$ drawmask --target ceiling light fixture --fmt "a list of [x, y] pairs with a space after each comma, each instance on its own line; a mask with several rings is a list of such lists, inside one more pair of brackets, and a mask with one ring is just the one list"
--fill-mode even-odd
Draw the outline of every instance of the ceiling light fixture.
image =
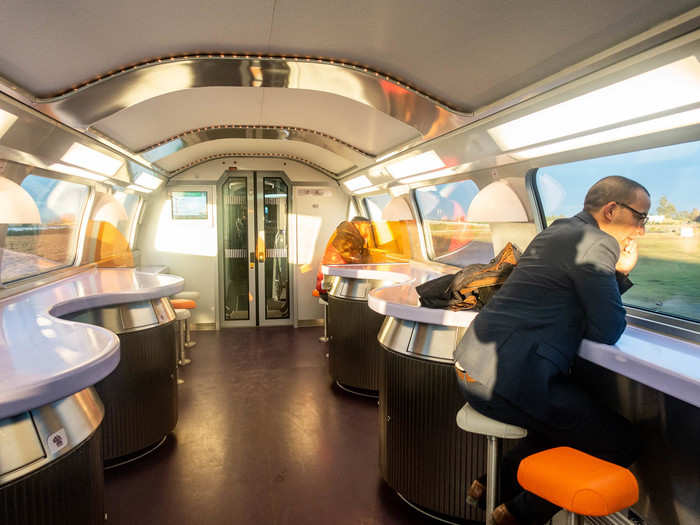
[[[430, 180], [454, 174], [457, 170], [454, 168], [445, 168], [425, 174], [403, 179], [402, 180], [403, 183], [407, 184]], [[469, 166], [469, 164], [461, 166], [466, 170]]]
[[490, 129], [488, 133], [503, 151], [507, 151], [642, 117], [700, 102], [700, 63], [694, 55], [658, 68], [525, 116]]
[[63, 162], [100, 173], [107, 176], [113, 176], [123, 164], [122, 160], [114, 158], [110, 156], [78, 143], [74, 143], [61, 158]]
[[679, 128], [700, 123], [700, 108], [650, 120], [584, 136], [510, 153], [514, 157], [520, 159], [528, 159], [611, 142]]
[[149, 174], [144, 171], [135, 178], [134, 183], [140, 186], [153, 190], [157, 189], [163, 182], [163, 180], [155, 176]]
[[385, 165], [386, 169], [393, 178], [398, 179], [425, 172], [432, 171], [446, 167], [441, 158], [436, 154], [434, 149], [420, 154]]
[[364, 194], [379, 190], [379, 188], [376, 186], [372, 186], [372, 187], [360, 189], [361, 190], [354, 191], [355, 194]]
[[347, 189], [354, 192], [354, 191], [371, 186], [372, 184], [366, 176], [363, 175], [343, 182]]
[[0, 137], [1, 139], [10, 128], [14, 124], [18, 117], [13, 114], [0, 109]]

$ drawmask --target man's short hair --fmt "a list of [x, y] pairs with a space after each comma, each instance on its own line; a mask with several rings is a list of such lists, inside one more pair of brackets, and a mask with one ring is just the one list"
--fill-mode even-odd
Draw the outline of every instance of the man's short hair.
[[590, 213], [598, 211], [604, 205], [612, 201], [627, 203], [634, 201], [637, 191], [642, 190], [650, 197], [649, 191], [642, 185], [633, 180], [620, 176], [615, 175], [603, 178], [596, 182], [588, 191], [585, 197], [584, 204], [584, 210]]

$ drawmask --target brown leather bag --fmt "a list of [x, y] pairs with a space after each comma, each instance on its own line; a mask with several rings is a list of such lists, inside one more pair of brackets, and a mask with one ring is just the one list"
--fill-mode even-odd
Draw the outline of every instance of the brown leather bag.
[[466, 267], [455, 274], [446, 276], [424, 283], [416, 288], [422, 306], [433, 308], [448, 308], [452, 310], [479, 309], [485, 305], [505, 281], [517, 264], [520, 257], [520, 251], [509, 242], [498, 255], [487, 264], [473, 264]]

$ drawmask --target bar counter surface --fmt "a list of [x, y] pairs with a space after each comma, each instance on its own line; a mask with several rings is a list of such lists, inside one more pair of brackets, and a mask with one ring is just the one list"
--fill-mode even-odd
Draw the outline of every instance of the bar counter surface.
[[184, 279], [174, 275], [141, 273], [133, 269], [91, 269], [47, 285], [0, 300], [0, 420], [55, 401], [95, 384], [112, 372], [119, 363], [119, 339], [113, 332], [100, 327], [58, 319], [57, 317], [89, 308], [147, 300], [173, 295], [184, 289]]
[[[628, 325], [620, 340], [614, 345], [606, 345], [583, 339], [579, 352], [580, 357], [700, 408], [700, 345], [687, 341], [666, 336], [641, 328]], [[330, 265], [323, 267], [323, 274], [364, 279], [391, 280], [400, 284], [375, 289], [369, 293], [368, 304], [371, 309], [386, 316], [428, 324], [459, 327], [467, 327], [478, 314], [474, 311], [454, 311], [421, 307], [415, 287], [424, 282], [452, 272], [444, 267], [434, 268], [424, 264], [414, 262], [406, 264]]]

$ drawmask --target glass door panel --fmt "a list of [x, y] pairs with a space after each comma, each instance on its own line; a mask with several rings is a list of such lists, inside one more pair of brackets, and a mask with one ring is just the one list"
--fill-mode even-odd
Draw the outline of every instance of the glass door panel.
[[259, 293], [264, 294], [264, 301], [259, 301], [259, 324], [264, 324], [264, 321], [274, 321], [267, 324], [283, 324], [275, 321], [290, 320], [290, 279], [288, 251], [289, 234], [288, 230], [289, 198], [289, 187], [286, 181], [280, 177], [273, 177], [258, 175], [258, 260]]
[[253, 211], [252, 192], [252, 177], [248, 176], [228, 178], [222, 188], [223, 218], [222, 226], [223, 230], [223, 238], [224, 304], [223, 321], [255, 320], [251, 315], [251, 304], [254, 298], [254, 281], [251, 274], [255, 270], [249, 262], [249, 239], [253, 238], [250, 230], [254, 227], [249, 218], [249, 211]]

